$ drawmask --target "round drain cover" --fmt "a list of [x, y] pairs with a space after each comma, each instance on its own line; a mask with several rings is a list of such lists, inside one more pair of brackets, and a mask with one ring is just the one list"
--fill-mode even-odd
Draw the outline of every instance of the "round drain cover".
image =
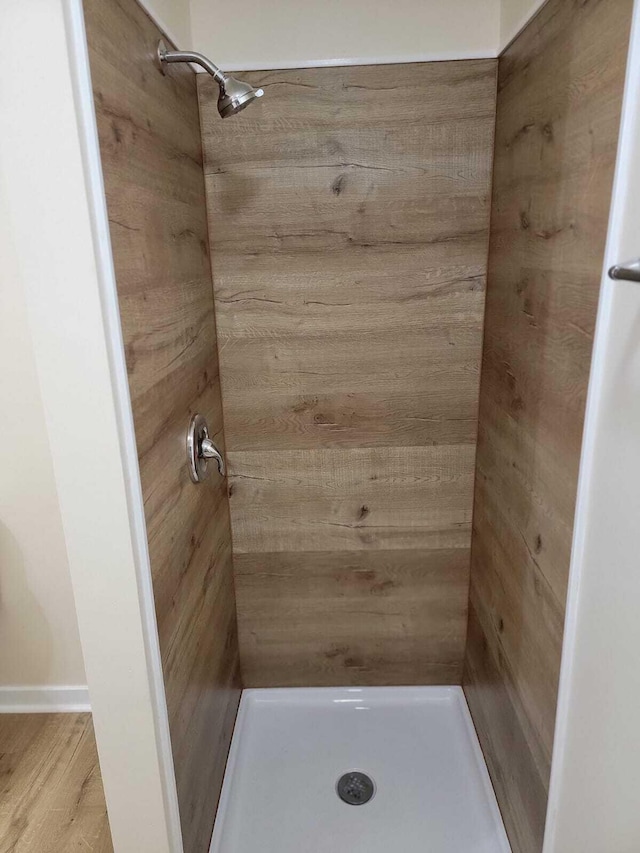
[[341, 800], [350, 805], [361, 805], [370, 801], [374, 795], [375, 791], [375, 786], [373, 780], [363, 772], [357, 771], [351, 771], [341, 776], [338, 781], [336, 787], [337, 793]]

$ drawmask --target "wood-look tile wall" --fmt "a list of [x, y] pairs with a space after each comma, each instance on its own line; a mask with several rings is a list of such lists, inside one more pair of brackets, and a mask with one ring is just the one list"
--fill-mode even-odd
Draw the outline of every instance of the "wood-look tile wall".
[[233, 584], [228, 503], [224, 481], [215, 475], [197, 487], [190, 482], [186, 464], [185, 434], [191, 415], [198, 410], [207, 417], [216, 441], [223, 446], [222, 420], [197, 97], [194, 72], [187, 66], [172, 66], [165, 78], [155, 66], [154, 56], [160, 32], [134, 0], [85, 0], [85, 15], [110, 228], [143, 491], [158, 626], [185, 852], [207, 852], [239, 697], [239, 662]]
[[230, 482], [231, 506], [242, 669], [246, 686], [349, 684], [460, 683], [466, 625], [470, 531], [495, 105], [495, 60], [410, 65], [333, 68], [243, 74], [266, 90], [264, 99], [230, 121], [221, 121], [216, 112], [217, 86], [202, 74], [199, 86]]
[[554, 729], [564, 615], [583, 420], [617, 142], [632, 0], [551, 0], [500, 60], [492, 219], [473, 531], [469, 633], [464, 685], [515, 853], [539, 853], [542, 847]]

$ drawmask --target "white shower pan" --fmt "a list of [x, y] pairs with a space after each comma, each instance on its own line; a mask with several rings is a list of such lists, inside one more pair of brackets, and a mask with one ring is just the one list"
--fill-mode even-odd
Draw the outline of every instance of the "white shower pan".
[[[210, 853], [332, 853], [342, 850], [370, 853], [509, 853], [510, 849], [486, 768], [461, 687], [405, 687], [401, 688], [339, 688], [253, 689], [244, 691], [233, 738]], [[366, 804], [350, 805], [340, 800], [336, 788], [339, 777], [350, 771], [362, 771], [374, 781], [375, 793]]]

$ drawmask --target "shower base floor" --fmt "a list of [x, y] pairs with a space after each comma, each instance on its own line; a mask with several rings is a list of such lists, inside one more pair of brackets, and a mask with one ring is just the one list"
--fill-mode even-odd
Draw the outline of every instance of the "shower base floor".
[[[455, 687], [357, 688], [254, 689], [244, 691], [235, 729], [210, 853], [336, 853], [341, 850], [373, 853], [509, 853], [510, 849], [484, 761], [461, 688]], [[342, 775], [355, 769], [369, 775], [375, 784], [375, 795], [364, 805], [348, 805], [337, 796], [336, 783]]]

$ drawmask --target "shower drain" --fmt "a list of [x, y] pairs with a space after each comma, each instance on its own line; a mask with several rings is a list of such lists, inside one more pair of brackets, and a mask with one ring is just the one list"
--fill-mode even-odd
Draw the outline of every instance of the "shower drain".
[[374, 795], [375, 791], [375, 785], [372, 779], [364, 773], [359, 771], [350, 771], [339, 778], [336, 785], [336, 791], [341, 800], [350, 805], [362, 805], [370, 801]]

